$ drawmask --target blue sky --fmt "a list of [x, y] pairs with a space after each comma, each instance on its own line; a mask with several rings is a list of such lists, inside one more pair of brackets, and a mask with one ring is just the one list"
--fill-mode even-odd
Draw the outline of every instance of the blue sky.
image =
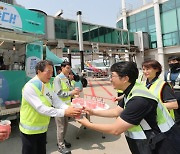
[[[39, 9], [45, 12], [49, 15], [55, 15], [55, 14], [58, 10], [62, 9], [64, 13], [62, 17], [69, 19], [73, 19], [77, 20], [76, 12], [80, 10], [81, 12], [82, 10], [82, 19], [83, 21], [95, 24], [107, 26], [111, 27], [115, 27], [116, 25], [116, 21], [118, 13], [121, 7], [121, 0], [16, 0], [17, 3], [23, 6], [27, 9], [31, 8], [35, 9]], [[128, 0], [126, 1], [129, 3], [133, 3], [138, 0]]]
[[82, 10], [82, 20], [91, 23], [108, 26], [113, 27], [115, 27], [116, 20], [118, 12], [120, 8], [121, 0], [16, 0], [17, 3], [22, 5], [23, 6], [27, 9], [31, 8], [35, 9], [39, 9], [45, 12], [49, 15], [55, 15], [55, 14], [58, 10], [62, 9], [64, 13], [63, 16], [64, 18], [73, 19], [77, 20], [76, 12], [80, 10], [81, 12]]

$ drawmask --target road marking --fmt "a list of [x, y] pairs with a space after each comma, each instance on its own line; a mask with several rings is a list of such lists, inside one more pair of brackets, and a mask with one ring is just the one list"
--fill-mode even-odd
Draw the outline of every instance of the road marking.
[[105, 88], [102, 84], [97, 81], [96, 82], [109, 94], [112, 98], [113, 94], [109, 91], [108, 92], [107, 88]]
[[97, 97], [94, 90], [93, 86], [90, 79], [89, 81], [88, 79], [89, 86], [90, 84], [91, 92], [93, 97]]

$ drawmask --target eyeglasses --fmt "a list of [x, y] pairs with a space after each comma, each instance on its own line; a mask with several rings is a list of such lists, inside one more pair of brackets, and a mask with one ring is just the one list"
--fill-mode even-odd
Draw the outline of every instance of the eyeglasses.
[[112, 75], [109, 77], [113, 78], [120, 77], [118, 76]]
[[53, 74], [53, 71], [49, 70], [45, 70], [42, 72], [46, 72], [48, 74]]

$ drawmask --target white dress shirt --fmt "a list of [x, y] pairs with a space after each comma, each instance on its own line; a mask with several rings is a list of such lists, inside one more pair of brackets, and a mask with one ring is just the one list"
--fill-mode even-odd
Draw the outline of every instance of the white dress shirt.
[[41, 114], [46, 115], [52, 117], [64, 117], [65, 109], [66, 109], [69, 107], [61, 101], [58, 97], [56, 93], [53, 93], [52, 103], [51, 101], [53, 107], [49, 107], [43, 104], [42, 102], [36, 93], [34, 89], [31, 84], [32, 83], [27, 83], [24, 88], [22, 94], [24, 98], [35, 110]]

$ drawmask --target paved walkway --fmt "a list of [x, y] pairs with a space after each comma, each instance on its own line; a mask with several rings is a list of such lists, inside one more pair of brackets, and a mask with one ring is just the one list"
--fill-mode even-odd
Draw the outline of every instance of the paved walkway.
[[[71, 151], [72, 149], [72, 154], [126, 154], [130, 154], [126, 141], [123, 134], [120, 136], [115, 136], [107, 134], [105, 134], [105, 138], [103, 140], [102, 135], [102, 133], [98, 132], [88, 129], [81, 129], [79, 139], [75, 139], [80, 126], [80, 124], [74, 121], [70, 121], [69, 124], [66, 139], [67, 141], [71, 142], [72, 146]], [[90, 81], [89, 79], [89, 85], [86, 89], [85, 87], [84, 90], [85, 97], [96, 96], [103, 97], [106, 103], [111, 107], [117, 106], [111, 100], [112, 96], [116, 96], [116, 92], [111, 86], [109, 81], [105, 80], [96, 79], [96, 80], [91, 79]], [[19, 134], [19, 130], [16, 121], [12, 121], [12, 131], [11, 135], [9, 139], [3, 142], [0, 142], [0, 153], [3, 154], [20, 154], [21, 152], [21, 142]], [[58, 154], [57, 150], [56, 141], [56, 126], [53, 118], [52, 117], [51, 122], [48, 130], [47, 141], [47, 154]], [[96, 123], [111, 123], [115, 120], [114, 119], [104, 118], [92, 116], [91, 121]]]

